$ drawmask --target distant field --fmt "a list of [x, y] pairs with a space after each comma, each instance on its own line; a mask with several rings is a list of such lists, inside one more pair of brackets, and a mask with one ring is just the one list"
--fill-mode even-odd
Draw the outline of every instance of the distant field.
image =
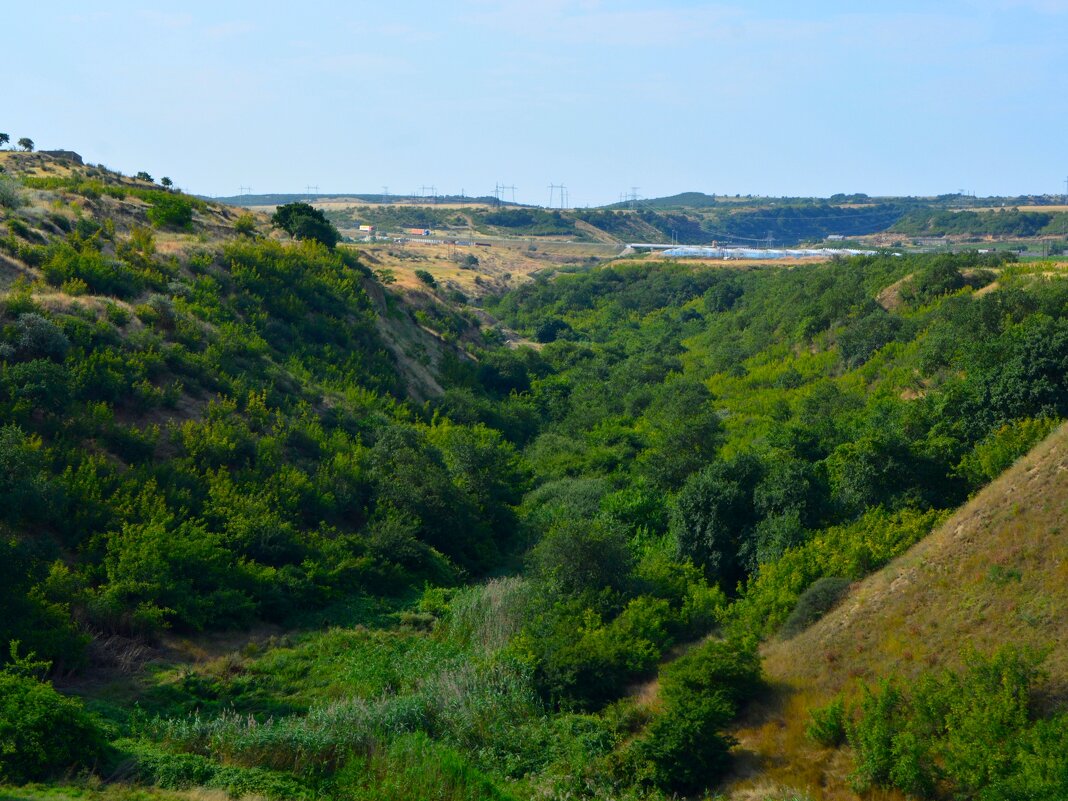
[[[426, 270], [445, 288], [457, 289], [469, 296], [476, 297], [514, 287], [529, 280], [536, 272], [614, 257], [619, 253], [619, 246], [599, 243], [578, 243], [537, 241], [533, 246], [525, 240], [501, 240], [479, 237], [480, 241], [492, 242], [489, 247], [451, 245], [413, 241], [402, 243], [389, 242], [357, 243], [345, 245], [363, 255], [363, 262], [376, 271], [391, 270], [398, 285], [410, 289], [426, 288], [416, 275], [417, 270]], [[478, 260], [478, 264], [466, 264], [465, 260], [472, 256]]]

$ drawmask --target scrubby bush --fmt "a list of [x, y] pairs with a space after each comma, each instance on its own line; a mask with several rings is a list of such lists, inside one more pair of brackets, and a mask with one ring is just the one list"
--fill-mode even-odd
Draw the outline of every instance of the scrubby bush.
[[735, 741], [724, 730], [738, 714], [742, 705], [755, 696], [763, 686], [759, 657], [753, 645], [734, 641], [708, 640], [661, 670], [659, 687], [665, 709], [634, 744], [636, 774], [640, 780], [666, 792], [690, 795], [708, 787], [720, 778], [729, 764], [729, 750]]
[[22, 360], [47, 359], [62, 361], [70, 346], [69, 340], [60, 327], [51, 320], [33, 312], [20, 315], [15, 326], [14, 355]]
[[[1037, 658], [1006, 646], [987, 658], [974, 653], [968, 655], [969, 668], [958, 673], [948, 671], [926, 675], [907, 693], [894, 678], [882, 680], [875, 690], [865, 687], [863, 698], [846, 726], [847, 738], [855, 754], [856, 770], [854, 776], [857, 787], [895, 787], [911, 795], [932, 797], [936, 786], [943, 785], [960, 798], [998, 798], [993, 788], [1026, 788], [1019, 798], [1052, 798], [1053, 787], [1064, 787], [1065, 774], [1047, 770], [1034, 771], [1033, 748], [1046, 749], [1049, 724], [1031, 718], [1031, 696], [1038, 675]], [[1059, 765], [1068, 765], [1062, 755]]]
[[22, 206], [25, 202], [20, 188], [14, 180], [6, 176], [0, 175], [0, 208], [16, 209]]
[[783, 639], [795, 636], [818, 620], [838, 603], [847, 591], [851, 583], [849, 579], [829, 576], [817, 580], [799, 596], [796, 606], [784, 623], [780, 632]]
[[846, 711], [844, 699], [839, 696], [825, 706], [811, 709], [810, 720], [806, 727], [806, 733], [808, 737], [817, 743], [826, 747], [837, 747], [846, 741]]
[[150, 207], [147, 212], [148, 220], [158, 227], [169, 227], [183, 229], [192, 227], [194, 206], [188, 199], [179, 195], [163, 192], [156, 192], [151, 195], [150, 202]]
[[16, 668], [0, 669], [0, 782], [20, 783], [40, 780], [76, 769], [94, 767], [108, 752], [106, 736], [100, 722], [85, 710], [79, 701], [61, 695], [49, 683], [17, 672]]

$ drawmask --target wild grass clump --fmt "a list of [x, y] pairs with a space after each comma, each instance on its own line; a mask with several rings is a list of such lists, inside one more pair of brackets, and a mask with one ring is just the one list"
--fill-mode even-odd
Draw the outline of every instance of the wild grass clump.
[[520, 631], [526, 620], [526, 615], [535, 591], [533, 585], [526, 579], [511, 577], [488, 581], [484, 584], [466, 588], [456, 593], [449, 602], [442, 621], [442, 632], [444, 636], [463, 645], [473, 646], [486, 653], [501, 649]]
[[502, 789], [488, 776], [473, 766], [458, 752], [419, 733], [398, 738], [387, 748], [379, 749], [361, 758], [354, 759], [335, 777], [336, 796], [354, 801], [492, 801], [514, 801], [517, 797]]
[[310, 801], [319, 796], [312, 788], [290, 775], [260, 768], [224, 766], [202, 755], [182, 753], [171, 753], [135, 741], [121, 741], [120, 744], [133, 759], [132, 776], [142, 782], [171, 790], [186, 790], [197, 787], [223, 790], [231, 797], [259, 797], [281, 801]]
[[411, 691], [404, 694], [386, 693], [374, 699], [350, 697], [310, 709], [306, 714], [261, 718], [231, 710], [212, 716], [192, 715], [180, 718], [157, 718], [142, 724], [139, 734], [173, 750], [216, 759], [234, 765], [289, 771], [301, 776], [319, 776], [336, 771], [352, 753], [367, 756], [400, 735], [419, 731], [503, 763], [515, 759], [515, 753], [524, 747], [518, 730], [544, 715], [528, 674], [514, 666], [502, 664], [487, 666], [465, 663], [428, 676]]
[[400, 731], [415, 728], [420, 712], [354, 698], [312, 710], [307, 715], [262, 719], [230, 711], [211, 717], [192, 716], [174, 719], [157, 719], [147, 724], [142, 734], [171, 749], [220, 760], [244, 767], [260, 767], [306, 775], [335, 770], [352, 751], [368, 752], [386, 727]]

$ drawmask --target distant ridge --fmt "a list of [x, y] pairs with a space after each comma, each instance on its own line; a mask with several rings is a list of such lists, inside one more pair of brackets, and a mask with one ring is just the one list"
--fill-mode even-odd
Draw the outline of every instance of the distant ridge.
[[[493, 204], [498, 202], [494, 196], [481, 196], [477, 197], [450, 195], [440, 195], [432, 197], [413, 195], [334, 193], [274, 193], [272, 194], [252, 194], [214, 197], [202, 196], [204, 199], [229, 205], [246, 207], [261, 206], [275, 206], [300, 201], [312, 203], [328, 200], [355, 200], [367, 203], [420, 203], [428, 205], [447, 203]], [[499, 205], [517, 206], [524, 205], [501, 200]]]
[[631, 208], [635, 202], [646, 208], [704, 208], [715, 206], [718, 202], [716, 195], [709, 195], [702, 192], [694, 192], [690, 191], [659, 198], [641, 198], [634, 201], [629, 200], [607, 205], [602, 208], [616, 209]]

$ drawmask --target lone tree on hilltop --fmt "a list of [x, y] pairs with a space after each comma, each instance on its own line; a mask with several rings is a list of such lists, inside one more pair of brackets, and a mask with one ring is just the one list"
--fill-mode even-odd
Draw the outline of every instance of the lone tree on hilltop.
[[304, 202], [295, 202], [279, 206], [272, 218], [272, 224], [284, 230], [295, 238], [303, 240], [309, 239], [317, 241], [332, 249], [340, 240], [340, 233], [321, 211]]
[[154, 180], [150, 174], [145, 171], [140, 171], [135, 175], [135, 179], [151, 183], [154, 183]]
[[6, 133], [0, 133], [0, 147], [7, 145], [10, 141], [10, 136]]
[[160, 183], [164, 188], [169, 189], [173, 186], [172, 180], [168, 177], [164, 176], [161, 180]]
[[20, 148], [27, 152], [33, 152], [35, 145], [33, 140], [27, 137], [24, 137], [19, 139], [17, 143]]

